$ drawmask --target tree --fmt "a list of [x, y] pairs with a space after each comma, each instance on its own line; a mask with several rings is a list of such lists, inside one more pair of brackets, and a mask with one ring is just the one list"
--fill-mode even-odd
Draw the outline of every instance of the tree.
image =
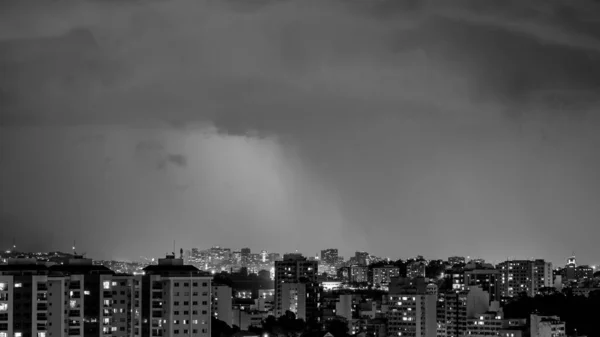
[[325, 322], [325, 329], [336, 337], [345, 337], [349, 336], [349, 326], [348, 321], [345, 317], [337, 316], [332, 319]]
[[233, 328], [231, 327], [225, 322], [212, 317], [211, 320], [211, 337], [227, 337], [231, 336], [234, 332]]

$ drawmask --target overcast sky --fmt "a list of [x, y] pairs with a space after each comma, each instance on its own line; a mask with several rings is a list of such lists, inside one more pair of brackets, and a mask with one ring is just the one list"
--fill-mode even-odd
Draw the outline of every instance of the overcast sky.
[[585, 0], [475, 1], [347, 1], [321, 0], [246, 1], [206, 0], [136, 1], [65, 1], [49, 2], [3, 2], [0, 8], [0, 61], [5, 73], [0, 82], [0, 193], [2, 198], [0, 246], [9, 248], [14, 236], [22, 250], [68, 250], [75, 239], [79, 250], [97, 258], [134, 259], [142, 255], [159, 256], [172, 250], [173, 239], [182, 248], [221, 246], [283, 252], [297, 250], [311, 255], [333, 246], [346, 256], [359, 249], [391, 258], [469, 256], [495, 261], [511, 258], [546, 258], [561, 266], [574, 251], [581, 262], [600, 263], [600, 3]]

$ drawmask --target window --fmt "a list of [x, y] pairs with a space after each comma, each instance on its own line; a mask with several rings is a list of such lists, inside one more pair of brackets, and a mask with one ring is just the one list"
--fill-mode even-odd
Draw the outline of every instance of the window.
[[[22, 283], [15, 283], [14, 286], [14, 288], [20, 288], [22, 287]], [[17, 334], [16, 332], [15, 335]]]
[[205, 282], [203, 283], [202, 284], [203, 287], [207, 287], [209, 285]]
[[110, 289], [110, 282], [108, 281], [104, 281], [103, 284], [103, 289]]
[[192, 296], [198, 296], [198, 292], [193, 292]]
[[175, 301], [174, 304], [174, 306], [178, 306], [179, 305], [179, 301]]
[[204, 309], [202, 312], [203, 315], [206, 315], [207, 313], [206, 309], [205, 311]]
[[174, 324], [179, 324], [179, 320], [174, 320]]
[[85, 290], [84, 293], [84, 295], [90, 295], [90, 291], [89, 290]]
[[186, 325], [190, 323], [189, 322], [188, 320], [184, 320], [183, 319], [182, 324]]
[[15, 332], [14, 335], [14, 337], [22, 337], [22, 333], [20, 332]]
[[174, 334], [179, 334], [179, 330], [174, 330]]
[[174, 285], [176, 287], [180, 286], [179, 285], [179, 282], [175, 282]]
[[185, 306], [189, 305], [189, 301], [184, 301], [184, 306]]
[[0, 303], [0, 312], [7, 311], [8, 309], [8, 304], [6, 303]]
[[189, 287], [189, 283], [185, 282], [187, 283], [184, 283], [184, 287]]
[[[6, 291], [7, 289], [7, 283], [0, 283], [0, 291]], [[2, 337], [1, 334], [0, 337]]]
[[37, 336], [40, 337], [46, 337], [46, 332], [38, 332]]
[[207, 305], [207, 301], [203, 301], [202, 304], [203, 305]]
[[189, 311], [184, 311], [184, 315], [189, 315]]
[[193, 324], [198, 324], [198, 320], [193, 320]]
[[196, 287], [198, 286], [198, 283], [197, 282], [193, 282], [193, 286]]

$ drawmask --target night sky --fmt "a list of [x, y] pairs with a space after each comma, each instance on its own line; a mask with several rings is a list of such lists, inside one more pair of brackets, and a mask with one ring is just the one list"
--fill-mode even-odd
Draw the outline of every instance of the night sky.
[[309, 0], [256, 1], [226, 0], [116, 1], [3, 1], [0, 5], [0, 197], [0, 247], [10, 247], [14, 236], [21, 250], [68, 250], [76, 239], [78, 250], [96, 258], [134, 259], [142, 255], [160, 256], [172, 250], [173, 239], [182, 248], [221, 246], [283, 252], [297, 250], [312, 255], [325, 248], [336, 247], [346, 256], [359, 249], [391, 258], [469, 256], [495, 261], [511, 258], [545, 258], [561, 265], [574, 252], [583, 264], [600, 262], [600, 3], [586, 0], [359, 1]]

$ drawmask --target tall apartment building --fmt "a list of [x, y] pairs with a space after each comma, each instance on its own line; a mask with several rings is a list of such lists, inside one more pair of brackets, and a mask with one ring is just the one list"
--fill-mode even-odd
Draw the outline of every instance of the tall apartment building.
[[468, 290], [458, 291], [454, 291], [444, 294], [445, 323], [446, 337], [460, 337], [467, 332], [468, 317], [474, 317], [479, 313], [487, 312], [489, 308], [489, 294], [477, 286], [471, 286]]
[[386, 285], [390, 283], [392, 278], [400, 277], [400, 269], [392, 265], [388, 265], [386, 266], [373, 268], [373, 277], [372, 281], [373, 285]]
[[307, 320], [310, 319], [318, 319], [319, 316], [318, 305], [320, 297], [319, 286], [317, 279], [318, 274], [318, 261], [310, 261], [300, 254], [285, 254], [283, 260], [275, 262], [275, 316], [279, 317], [283, 315], [289, 310], [295, 313], [297, 317]]
[[0, 265], [0, 337], [44, 337], [49, 336], [48, 327], [47, 281], [49, 272], [46, 266], [37, 265], [35, 260], [25, 259], [19, 261], [10, 258], [7, 265]]
[[359, 265], [354, 265], [349, 267], [349, 278], [351, 282], [355, 282], [360, 283], [368, 282], [368, 268], [367, 266]]
[[[49, 266], [39, 263], [32, 259], [15, 259], [0, 268], [0, 290], [0, 298], [5, 298], [6, 302], [0, 300], [0, 336], [33, 337], [81, 336], [141, 336], [141, 323], [140, 318], [141, 306], [140, 289], [141, 285], [139, 277], [120, 275], [116, 275], [106, 267], [92, 264], [92, 260], [76, 256], [62, 264]], [[2, 311], [6, 311], [7, 324], [2, 323]]]
[[395, 287], [391, 289], [388, 298], [388, 302], [389, 308], [387, 313], [388, 325], [388, 336], [434, 337], [436, 337], [438, 327], [436, 318], [437, 312], [437, 286], [432, 284], [425, 287], [408, 283], [404, 286]]
[[552, 264], [539, 259], [537, 260], [512, 260], [501, 263], [497, 266], [501, 272], [501, 294], [505, 297], [514, 297], [521, 293], [525, 293], [530, 296], [535, 296], [541, 288], [548, 287], [552, 287], [553, 281]]
[[173, 255], [168, 255], [165, 259], [158, 259], [158, 264], [147, 266], [144, 270], [142, 292], [143, 296], [142, 309], [142, 331], [144, 337], [149, 336], [173, 337], [182, 336], [209, 337], [211, 332], [211, 285], [212, 277], [193, 266], [183, 264], [183, 259], [178, 259]]
[[213, 284], [211, 296], [212, 300], [212, 306], [211, 310], [213, 317], [222, 321], [230, 325], [232, 324], [232, 288], [226, 285]]
[[499, 301], [501, 296], [501, 273], [499, 270], [489, 267], [491, 268], [476, 267], [472, 269], [466, 268], [464, 271], [464, 283], [466, 287], [473, 286], [477, 286], [481, 287], [484, 291], [488, 292], [490, 298], [490, 302], [495, 301]]

